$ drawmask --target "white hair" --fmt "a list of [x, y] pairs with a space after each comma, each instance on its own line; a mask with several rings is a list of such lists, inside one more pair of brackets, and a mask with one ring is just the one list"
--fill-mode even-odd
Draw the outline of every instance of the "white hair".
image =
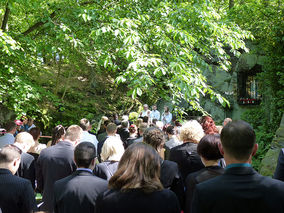
[[112, 137], [107, 138], [102, 148], [101, 157], [102, 161], [108, 160], [111, 161], [120, 161], [120, 159], [122, 156], [124, 152], [124, 149], [123, 144], [120, 138], [115, 136], [110, 136]]
[[180, 130], [180, 139], [184, 142], [190, 142], [199, 143], [199, 142], [204, 135], [204, 132], [202, 127], [198, 121], [194, 120], [187, 121], [189, 122], [184, 123]]
[[157, 127], [162, 130], [164, 125], [165, 124], [161, 121], [157, 121], [156, 124]]
[[129, 117], [127, 115], [123, 115], [122, 117], [122, 121], [128, 121]]

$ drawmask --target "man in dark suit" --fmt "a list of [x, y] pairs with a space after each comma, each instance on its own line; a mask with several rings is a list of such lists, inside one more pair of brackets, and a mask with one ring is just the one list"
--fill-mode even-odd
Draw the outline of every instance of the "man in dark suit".
[[258, 146], [255, 142], [255, 132], [249, 124], [243, 121], [233, 121], [225, 126], [221, 133], [221, 144], [219, 145], [220, 151], [223, 155], [226, 162], [227, 166], [223, 175], [217, 177], [204, 182], [197, 185], [192, 204], [192, 212], [197, 213], [207, 213], [212, 212], [225, 213], [230, 212], [235, 213], [271, 213], [284, 213], [284, 184], [283, 182], [262, 176], [255, 171], [251, 166], [252, 157], [254, 156], [257, 150]]
[[36, 210], [36, 204], [33, 189], [29, 180], [12, 175], [15, 174], [20, 164], [21, 154], [22, 151], [17, 147], [13, 145], [5, 145], [0, 151], [0, 212], [6, 213], [29, 213]]
[[129, 137], [130, 134], [128, 129], [129, 123], [128, 121], [122, 121], [121, 124], [120, 128], [118, 128], [117, 133], [119, 134], [122, 141], [124, 145], [125, 148], [126, 146], [126, 141]]
[[22, 150], [21, 161], [18, 171], [16, 173], [17, 176], [30, 180], [31, 183], [33, 188], [35, 189], [35, 158], [31, 155], [26, 152], [35, 144], [35, 143], [33, 138], [31, 134], [26, 132], [22, 132], [22, 133], [17, 134], [14, 145], [21, 149]]
[[88, 142], [83, 142], [75, 147], [74, 156], [75, 162], [77, 166], [77, 170], [71, 175], [55, 182], [54, 187], [54, 209], [55, 213], [67, 213], [78, 212], [91, 213], [95, 212], [96, 201], [97, 195], [107, 190], [108, 182], [98, 177], [94, 176], [92, 172], [95, 166], [96, 151], [95, 147], [92, 143]]
[[75, 145], [79, 143], [81, 137], [82, 131], [81, 127], [75, 125], [71, 125], [67, 130], [65, 135], [64, 140], [59, 142], [55, 145], [45, 149], [41, 152], [37, 161], [36, 168], [36, 172], [37, 184], [38, 190], [42, 192], [43, 197], [42, 201], [44, 202], [40, 208], [41, 211], [53, 211], [53, 191], [54, 183], [58, 180], [66, 177], [71, 174], [76, 170], [76, 166], [74, 162], [74, 149]]
[[[164, 188], [169, 189], [174, 192], [179, 200], [180, 206], [183, 210], [184, 202], [184, 186], [181, 175], [179, 171], [177, 163], [171, 161], [165, 160], [164, 160], [160, 157], [161, 166], [160, 173], [160, 180]], [[143, 136], [143, 142], [150, 145], [159, 153], [160, 153], [164, 146], [164, 136], [163, 132], [159, 129], [155, 127], [150, 127], [145, 130]]]
[[98, 146], [97, 155], [98, 153], [98, 160], [101, 164], [102, 160], [101, 162], [101, 156], [100, 156], [101, 154], [103, 145], [107, 138], [112, 137], [117, 137], [115, 136], [119, 137], [120, 136], [116, 134], [117, 132], [117, 125], [114, 123], [109, 123], [106, 128], [106, 131], [107, 135], [103, 140], [99, 141]]
[[142, 123], [139, 127], [139, 134], [140, 136], [138, 138], [132, 139], [127, 142], [127, 147], [128, 147], [133, 144], [141, 142], [143, 142], [143, 135], [147, 128], [148, 128], [148, 124], [146, 123]]
[[281, 149], [279, 154], [277, 166], [274, 174], [273, 178], [283, 181], [284, 181], [284, 149]]

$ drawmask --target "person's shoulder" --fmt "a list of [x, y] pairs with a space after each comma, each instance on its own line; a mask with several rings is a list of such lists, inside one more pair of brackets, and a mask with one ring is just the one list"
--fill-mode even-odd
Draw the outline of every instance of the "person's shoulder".
[[99, 194], [99, 199], [105, 200], [106, 199], [116, 199], [118, 198], [120, 193], [122, 193], [118, 190], [111, 189], [107, 189], [107, 190]]
[[30, 187], [32, 187], [31, 184], [30, 180], [14, 175], [11, 175], [10, 177], [10, 181], [15, 184], [13, 185], [18, 188], [22, 187], [26, 187], [30, 185]]
[[90, 176], [90, 179], [92, 179], [94, 183], [98, 184], [100, 186], [106, 186], [107, 188], [108, 182], [108, 181], [99, 177], [98, 177], [94, 175]]
[[23, 159], [28, 160], [34, 160], [35, 159], [31, 154], [23, 152], [22, 155]]
[[50, 153], [52, 153], [54, 149], [54, 147], [57, 145], [53, 145], [53, 146], [48, 147], [44, 149], [40, 152], [39, 158], [42, 158], [46, 156], [50, 155]]
[[184, 150], [186, 145], [187, 144], [183, 143], [170, 149], [170, 152], [174, 152], [182, 150]]
[[185, 183], [188, 183], [194, 180], [195, 180], [195, 178], [203, 172], [205, 171], [205, 168], [201, 169], [201, 170], [188, 174], [185, 180]]
[[260, 178], [259, 182], [266, 187], [272, 189], [276, 189], [276, 190], [284, 192], [284, 182], [276, 179], [274, 179], [270, 177], [259, 175], [259, 180]]
[[201, 192], [203, 189], [204, 191], [208, 189], [215, 188], [215, 187], [218, 188], [221, 186], [222, 186], [224, 175], [221, 175], [214, 177], [210, 179], [198, 184], [197, 187], [200, 188]]
[[166, 167], [165, 168], [173, 170], [178, 171], [178, 164], [175, 162], [167, 160], [164, 160], [162, 164], [162, 167]]
[[56, 181], [55, 180], [54, 187], [60, 186], [58, 185], [63, 185], [68, 182], [73, 178], [74, 178], [74, 175], [72, 174], [70, 175], [65, 177]]
[[170, 200], [173, 201], [173, 199], [177, 199], [176, 194], [172, 191], [169, 189], [164, 189], [160, 191], [156, 191], [155, 194], [159, 196], [163, 201], [164, 203], [166, 200]]

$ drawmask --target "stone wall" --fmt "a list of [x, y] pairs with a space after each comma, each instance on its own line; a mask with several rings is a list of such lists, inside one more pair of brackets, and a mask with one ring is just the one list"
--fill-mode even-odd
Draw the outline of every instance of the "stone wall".
[[270, 150], [267, 152], [264, 158], [261, 163], [259, 171], [260, 173], [261, 174], [265, 176], [273, 176], [277, 163], [279, 153], [281, 148], [284, 148], [284, 114], [283, 114], [280, 126], [276, 132], [275, 137], [272, 141]]
[[[221, 70], [219, 70], [215, 67], [213, 67], [213, 72], [205, 71], [204, 74], [208, 80], [208, 84], [213, 86], [214, 90], [218, 92], [224, 97], [228, 99], [231, 105], [231, 108], [224, 108], [218, 103], [205, 98], [202, 99], [201, 102], [202, 105], [207, 112], [211, 114], [214, 119], [218, 123], [222, 122], [224, 118], [229, 117], [235, 120], [240, 119], [243, 112], [249, 109], [253, 108], [258, 107], [257, 105], [253, 106], [246, 106], [238, 104], [238, 73], [244, 72], [248, 72], [256, 66], [261, 67], [264, 65], [265, 57], [260, 54], [245, 53], [240, 56], [239, 60], [238, 58], [232, 58], [231, 63], [232, 61], [232, 69], [228, 72]], [[252, 50], [252, 52], [256, 52], [256, 50]]]

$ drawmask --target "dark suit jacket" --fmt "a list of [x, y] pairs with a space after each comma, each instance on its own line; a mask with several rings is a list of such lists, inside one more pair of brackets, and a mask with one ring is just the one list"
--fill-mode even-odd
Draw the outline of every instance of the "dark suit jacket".
[[127, 139], [128, 139], [130, 134], [128, 130], [129, 129], [122, 128], [120, 129], [118, 129], [118, 134], [119, 134], [125, 148], [127, 147], [127, 143], [126, 145]]
[[204, 168], [204, 166], [201, 161], [200, 157], [197, 152], [197, 144], [192, 143], [188, 142], [189, 143], [184, 143], [171, 149], [170, 152], [170, 160], [176, 162], [178, 165], [184, 182], [188, 174], [199, 170], [203, 168]]
[[143, 142], [143, 138], [141, 135], [140, 137], [128, 140], [127, 143], [127, 147], [128, 147], [133, 144], [141, 142]]
[[102, 148], [104, 143], [108, 137], [107, 134], [104, 138], [103, 140], [102, 138], [102, 140], [98, 142], [98, 146], [96, 147], [98, 147], [97, 152], [98, 160], [101, 164], [102, 160], [101, 162], [101, 156], [100, 155], [102, 151]]
[[85, 213], [95, 213], [96, 199], [99, 194], [107, 190], [108, 183], [104, 180], [95, 176], [90, 172], [86, 171], [78, 170], [71, 175], [55, 182], [54, 187], [54, 209], [55, 213], [76, 213], [80, 212]]
[[104, 162], [97, 164], [94, 170], [94, 174], [99, 177], [106, 180], [109, 180], [117, 170], [119, 162], [115, 161], [104, 161]]
[[97, 209], [97, 213], [135, 213], [180, 213], [180, 209], [179, 205], [178, 200], [174, 193], [169, 190], [165, 189], [164, 190], [146, 194], [139, 189], [132, 189], [127, 192], [123, 192], [114, 190], [109, 190], [99, 195], [97, 201], [96, 205]]
[[235, 167], [224, 170], [226, 172], [222, 175], [204, 182], [197, 185], [193, 199], [192, 208], [192, 213], [207, 213], [211, 212], [226, 213], [280, 213], [284, 213], [284, 184], [283, 182], [259, 175], [252, 167]]
[[274, 174], [274, 178], [279, 180], [284, 181], [284, 149], [281, 149], [279, 154], [277, 166]]
[[195, 190], [197, 184], [218, 176], [224, 173], [224, 169], [222, 167], [218, 166], [208, 166], [210, 167], [205, 167], [205, 168], [193, 173], [189, 174], [186, 179], [185, 184], [186, 188], [185, 205], [185, 209], [184, 213], [190, 213], [192, 200], [193, 194]]
[[179, 202], [181, 209], [183, 209], [184, 203], [184, 185], [179, 171], [178, 166], [175, 162], [160, 159], [161, 161], [161, 165], [160, 180], [165, 189], [169, 189], [175, 193], [179, 201]]
[[31, 185], [30, 181], [13, 175], [12, 174], [9, 170], [5, 169], [0, 169], [0, 207], [3, 213], [29, 213], [34, 210], [35, 212], [36, 208], [36, 203], [32, 186]]
[[22, 152], [20, 165], [18, 170], [16, 173], [17, 176], [30, 180], [31, 183], [33, 188], [35, 188], [35, 158], [31, 155], [27, 153], [23, 152]]
[[53, 188], [55, 181], [66, 177], [71, 174], [76, 170], [76, 166], [73, 160], [74, 152], [74, 148], [72, 144], [65, 141], [61, 141], [55, 145], [45, 149], [41, 151], [40, 155], [37, 161], [36, 167], [37, 181], [39, 191], [42, 191], [43, 199], [43, 204], [41, 207], [41, 211], [53, 211]]

